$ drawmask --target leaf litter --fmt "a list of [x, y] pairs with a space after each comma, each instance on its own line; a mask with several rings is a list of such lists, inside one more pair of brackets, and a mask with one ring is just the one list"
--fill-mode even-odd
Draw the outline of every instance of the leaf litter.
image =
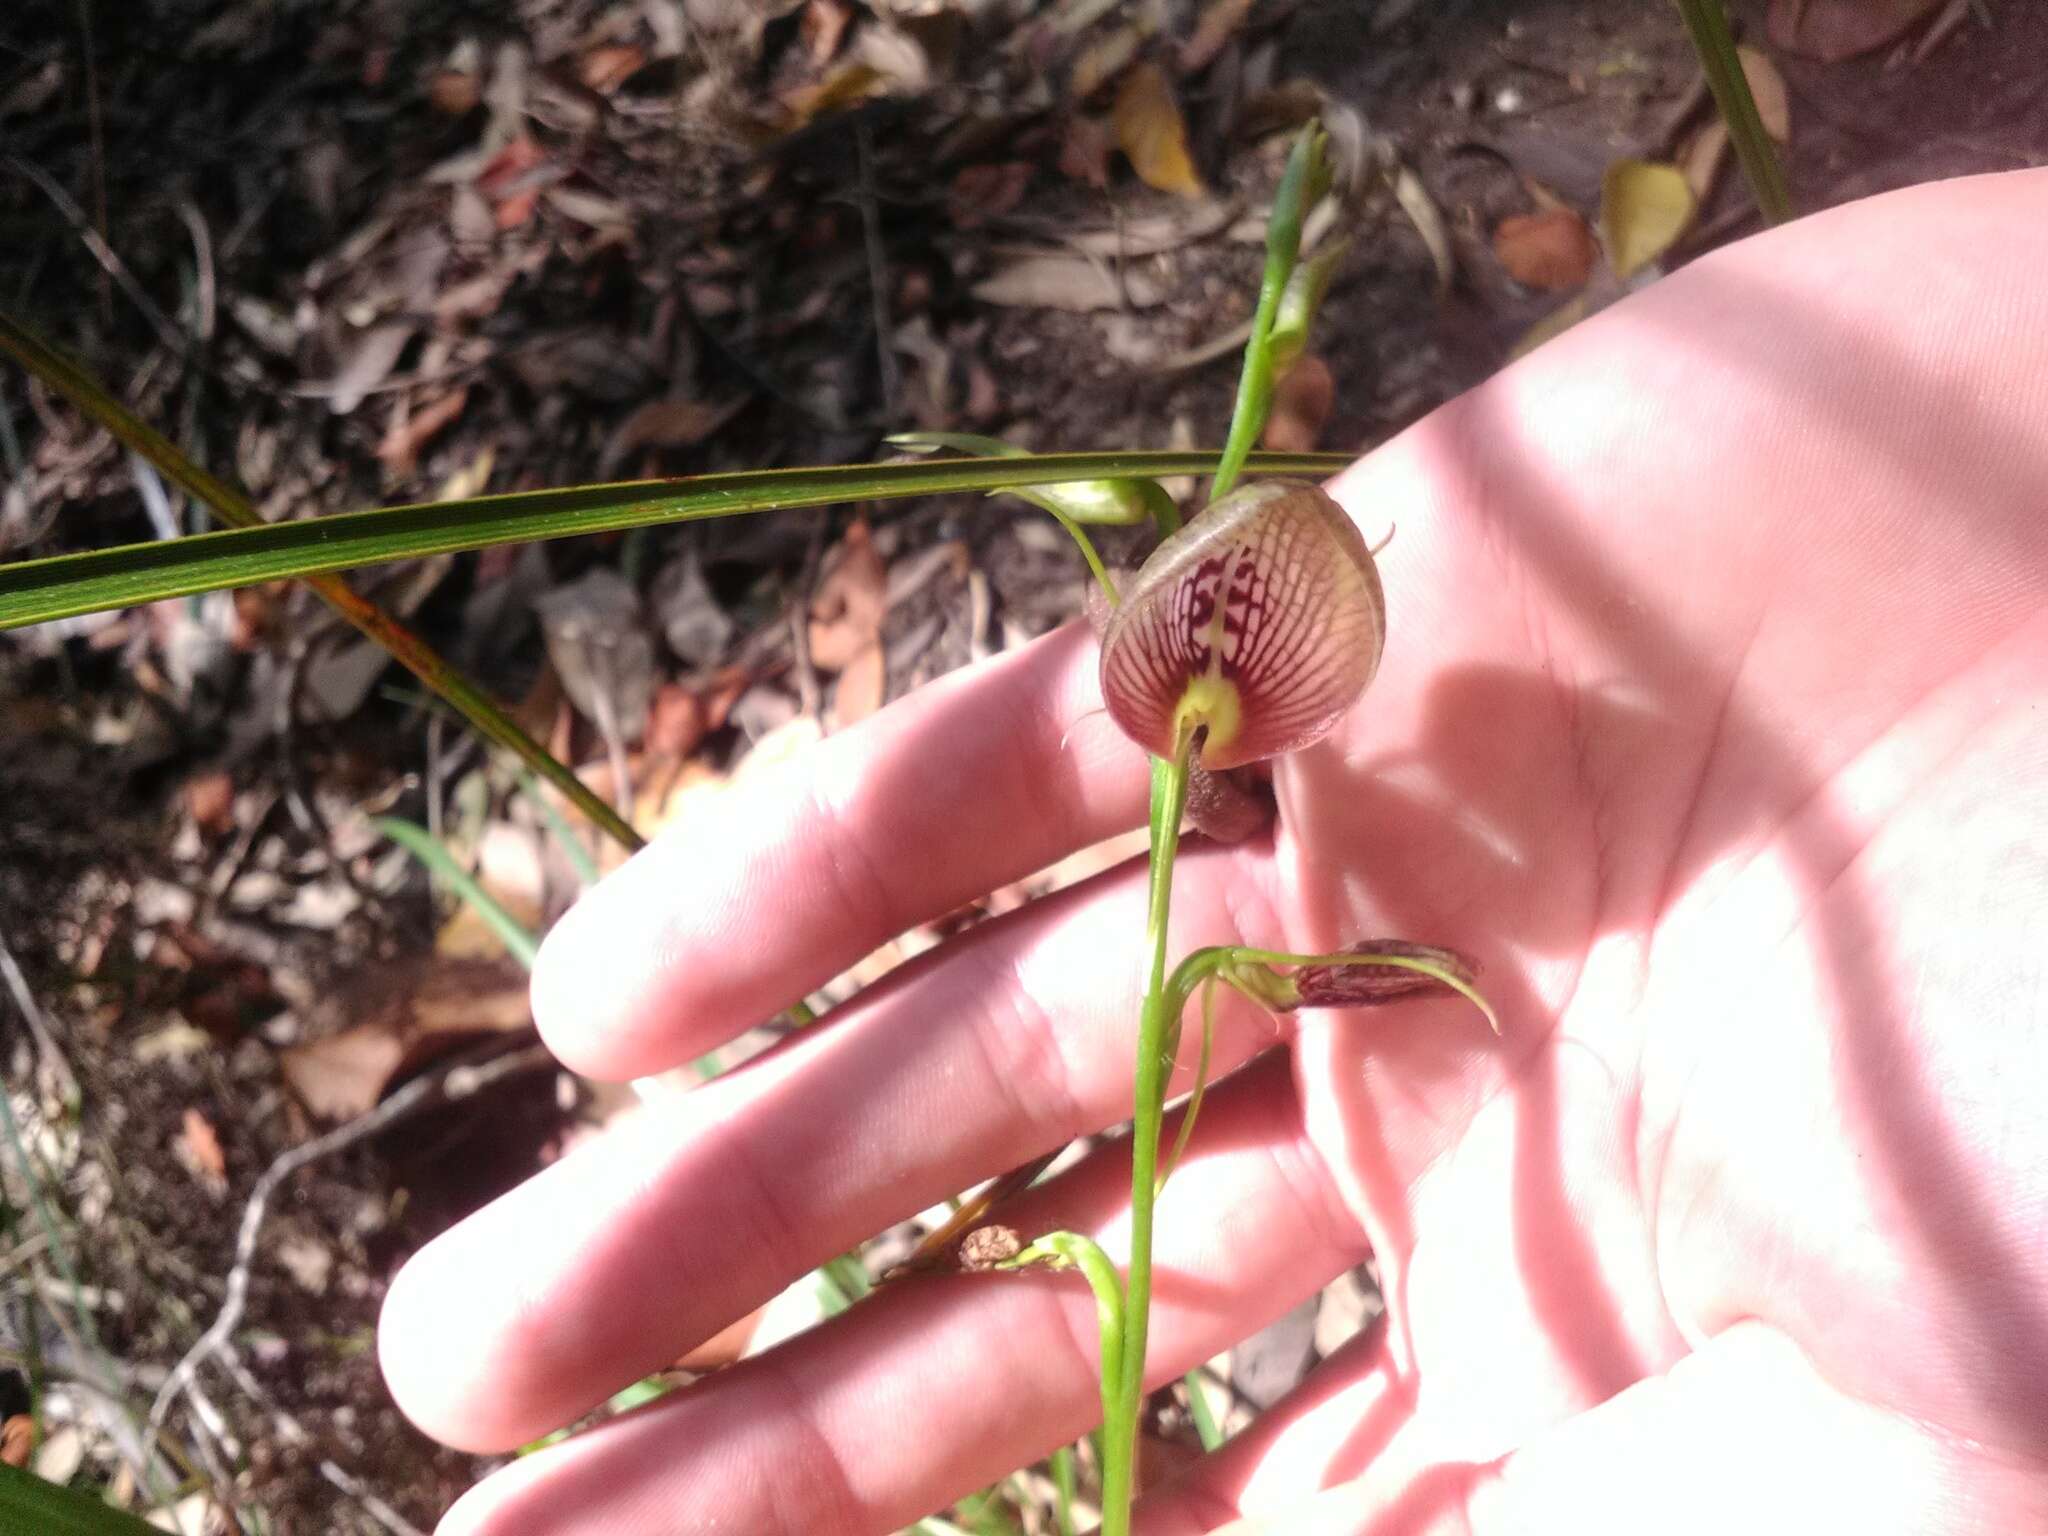
[[[1338, 44], [1298, 7], [1232, 0], [1168, 7], [1143, 25], [1110, 5], [1023, 5], [997, 22], [965, 5], [792, 4], [518, 5], [488, 38], [425, 14], [356, 25], [313, 13], [250, 27], [245, 0], [222, 0], [197, 50], [247, 90], [194, 93], [171, 67], [106, 141], [111, 241], [169, 313], [212, 281], [224, 321], [197, 368], [169, 368], [147, 317], [102, 303], [71, 228], [32, 200], [9, 206], [50, 283], [53, 335], [77, 342], [67, 315], [95, 316], [100, 361], [152, 421], [204, 423], [196, 446], [276, 518], [594, 478], [860, 457], [886, 429], [973, 429], [1042, 448], [1219, 437], [1283, 133], [1320, 109], [1341, 171], [1315, 235], [1349, 239], [1314, 346], [1281, 383], [1272, 439], [1362, 447], [1484, 375], [1545, 317], [1560, 327], [1740, 225], [1746, 195], [1707, 112], [1664, 126], [1697, 74], [1671, 16], [1609, 2], [1492, 30], [1416, 5], [1381, 4]], [[1, 791], [41, 821], [0, 828], [0, 934], [67, 986], [60, 1025], [90, 1091], [127, 1116], [104, 1152], [140, 1172], [108, 1217], [190, 1271], [216, 1272], [238, 1201], [272, 1156], [484, 1039], [530, 1039], [523, 977], [490, 930], [362, 828], [366, 812], [428, 821], [500, 903], [543, 928], [581, 885], [548, 814], [560, 812], [398, 685], [377, 654], [321, 640], [302, 593], [273, 587], [230, 604], [221, 664], [171, 678], [185, 615], [114, 617], [60, 639], [0, 639]], [[709, 813], [726, 790], [943, 670], [1032, 637], [1076, 610], [1084, 573], [1034, 512], [958, 498], [819, 520], [767, 519], [506, 553], [364, 579], [435, 630], [462, 638], [461, 659], [651, 831]], [[544, 1076], [456, 1178], [395, 1142], [355, 1165], [303, 1173], [307, 1220], [277, 1234], [256, 1316], [264, 1386], [425, 1525], [475, 1470], [396, 1424], [359, 1349], [393, 1262], [461, 1208], [569, 1143], [603, 1096]], [[1743, 65], [1804, 196], [1823, 198], [1839, 123], [1880, 114], [1854, 92], [1914, 91], [1913, 70], [1966, 70], [2000, 34], [1918, 4], [1848, 7], [1810, 0], [1743, 40]], [[134, 487], [107, 442], [0, 379], [11, 439], [4, 529], [32, 552], [136, 537]], [[27, 154], [88, 203], [94, 151], [67, 60], [47, 51], [0, 73], [0, 111]], [[824, 989], [829, 1002], [979, 918], [1135, 854], [1126, 841], [900, 937]], [[323, 1529], [335, 1495], [306, 1470], [264, 1461], [239, 1492]], [[247, 167], [171, 166], [135, 129], [155, 116], [190, 127], [178, 143], [254, 144]], [[154, 210], [172, 180], [192, 183], [208, 255]], [[139, 1311], [115, 1347], [160, 1362], [176, 1327]], [[95, 16], [109, 58], [150, 35], [151, 9]], [[139, 1306], [184, 1284], [169, 1267], [110, 1275]], [[111, 1466], [106, 1437], [64, 1425], [88, 1466]], [[92, 1157], [77, 1150], [66, 1201], [90, 1196]], [[1857, 48], [1853, 92], [1821, 62]], [[246, 109], [290, 130], [237, 139]], [[261, 1435], [259, 1406], [230, 1403], [239, 1427]], [[1318, 1313], [1314, 1355], [1343, 1331]], [[425, 1143], [478, 1131], [456, 1116]], [[218, 1169], [227, 1197], [190, 1197]], [[751, 1347], [730, 1339], [693, 1371]]]

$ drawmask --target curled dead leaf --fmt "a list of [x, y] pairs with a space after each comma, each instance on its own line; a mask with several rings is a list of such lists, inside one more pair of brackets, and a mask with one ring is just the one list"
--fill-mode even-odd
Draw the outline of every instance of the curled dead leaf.
[[34, 1420], [28, 1413], [12, 1415], [0, 1426], [0, 1462], [18, 1469], [26, 1469], [35, 1445], [35, 1431]]
[[1278, 452], [1310, 452], [1316, 447], [1333, 408], [1335, 383], [1329, 366], [1315, 354], [1303, 354], [1276, 385], [1269, 417], [1262, 440], [1268, 450]]
[[1585, 284], [1598, 254], [1598, 245], [1584, 220], [1572, 209], [1560, 207], [1504, 219], [1495, 229], [1493, 244], [1496, 256], [1510, 276], [1523, 285], [1546, 291], [1569, 291]]
[[1944, 0], [1772, 0], [1768, 21], [1769, 39], [1781, 49], [1825, 63], [1838, 62], [1890, 43], [1942, 4]]
[[1407, 165], [1399, 165], [1392, 171], [1392, 185], [1397, 201], [1416, 229], [1427, 249], [1436, 272], [1438, 291], [1447, 292], [1454, 281], [1456, 272], [1455, 257], [1447, 226], [1436, 203], [1419, 177]]
[[1159, 66], [1146, 61], [1130, 71], [1118, 89], [1111, 118], [1118, 145], [1143, 181], [1158, 189], [1193, 199], [1207, 193], [1189, 154], [1185, 122], [1167, 76]]

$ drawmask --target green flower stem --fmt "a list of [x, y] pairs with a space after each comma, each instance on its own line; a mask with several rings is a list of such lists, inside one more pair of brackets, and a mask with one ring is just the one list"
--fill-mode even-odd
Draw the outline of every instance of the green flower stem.
[[1312, 125], [1297, 138], [1277, 190], [1268, 230], [1267, 256], [1228, 438], [1209, 495], [1212, 502], [1233, 489], [1269, 412], [1274, 383], [1272, 336], [1275, 318], [1298, 259], [1302, 226], [1308, 210], [1322, 189], [1313, 184], [1322, 180], [1320, 129]]
[[1102, 1360], [1102, 1399], [1106, 1429], [1116, 1421], [1118, 1404], [1112, 1387], [1122, 1379], [1122, 1354], [1127, 1318], [1122, 1285], [1115, 1268], [1100, 1245], [1084, 1235], [1063, 1229], [1043, 1236], [999, 1267], [1012, 1270], [1040, 1263], [1077, 1267], [1089, 1284], [1096, 1298]]
[[1778, 160], [1742, 67], [1720, 0], [1675, 0], [1699, 56], [1709, 86], [1728, 129], [1731, 141], [1767, 224], [1785, 223], [1793, 214], [1789, 193]]
[[1178, 1013], [1171, 1011], [1166, 966], [1171, 889], [1181, 818], [1185, 808], [1191, 741], [1184, 733], [1173, 759], [1155, 767], [1153, 829], [1147, 932], [1149, 959], [1136, 1062], [1132, 1162], [1132, 1221], [1116, 1414], [1106, 1415], [1103, 1536], [1129, 1536], [1134, 1478], [1137, 1422], [1142, 1402], [1151, 1288], [1153, 1220], [1165, 1092], [1172, 1063], [1163, 1048]]

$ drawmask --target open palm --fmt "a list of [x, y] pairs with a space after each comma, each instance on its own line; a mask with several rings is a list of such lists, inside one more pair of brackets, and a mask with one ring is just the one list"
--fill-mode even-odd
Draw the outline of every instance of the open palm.
[[[1506, 1030], [1496, 1042], [1455, 1002], [1301, 1016], [1282, 1053], [1270, 1019], [1224, 1010], [1212, 1101], [1161, 1207], [1150, 1372], [1164, 1380], [1244, 1336], [1368, 1254], [1378, 1257], [1389, 1313], [1255, 1428], [1141, 1507], [1146, 1532], [1203, 1532], [1243, 1520], [1293, 1532], [1761, 1530], [2008, 1531], [2048, 1522], [2048, 1029], [2048, 298], [2048, 176], [2022, 175], [1923, 188], [1818, 217], [1692, 266], [1429, 418], [1332, 486], [1371, 538], [1399, 528], [1382, 561], [1391, 625], [1382, 676], [1337, 736], [1279, 765], [1275, 837], [1183, 858], [1173, 951], [1228, 939], [1303, 950], [1379, 935], [1452, 944], [1480, 958]], [[958, 1188], [1128, 1115], [1144, 871], [1127, 867], [987, 925], [909, 965], [787, 1049], [557, 1166], [425, 1250], [393, 1286], [382, 1341], [387, 1376], [409, 1414], [452, 1444], [501, 1450], [557, 1425], [746, 1312], [811, 1266]], [[1073, 630], [927, 690], [727, 799], [715, 824], [686, 826], [597, 890], [552, 934], [536, 978], [536, 1016], [565, 1061], [602, 1076], [683, 1062], [823, 980], [881, 938], [1143, 819], [1144, 764], [1097, 712], [1091, 641]], [[902, 1284], [812, 1333], [484, 1484], [443, 1527], [462, 1532], [885, 1532], [1043, 1452], [1096, 1417], [1092, 1303], [1072, 1276], [953, 1277]], [[1128, 1197], [1127, 1149], [1113, 1143], [1010, 1209], [1016, 1227], [1092, 1229], [1116, 1252]]]

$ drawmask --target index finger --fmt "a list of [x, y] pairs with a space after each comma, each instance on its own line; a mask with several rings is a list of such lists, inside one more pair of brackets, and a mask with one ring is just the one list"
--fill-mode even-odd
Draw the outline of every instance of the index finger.
[[1033, 644], [934, 683], [811, 751], [733, 788], [704, 813], [683, 820], [591, 892], [549, 933], [532, 978], [534, 1015], [551, 1048], [570, 1066], [595, 1077], [631, 1077], [686, 1061], [797, 1000], [890, 937], [1144, 820], [1148, 779], [1144, 758], [1101, 712], [1094, 640], [1082, 625], [1071, 625]]

